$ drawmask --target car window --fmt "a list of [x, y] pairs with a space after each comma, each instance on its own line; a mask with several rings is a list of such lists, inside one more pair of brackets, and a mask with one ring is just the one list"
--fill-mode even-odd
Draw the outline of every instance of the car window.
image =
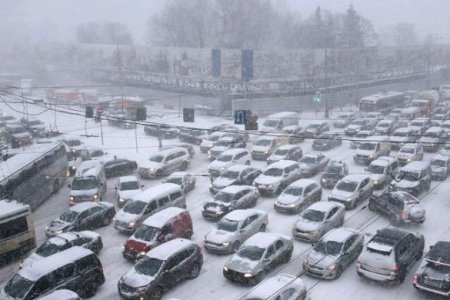
[[397, 249], [397, 253], [398, 257], [401, 257], [407, 252], [408, 248], [407, 244], [406, 244], [405, 240], [403, 241], [401, 241], [398, 245]]
[[96, 261], [89, 256], [87, 256], [78, 260], [76, 264], [77, 270], [78, 272], [85, 273], [85, 271], [86, 271], [96, 266], [98, 266], [97, 265]]
[[93, 215], [91, 214], [97, 213], [103, 210], [103, 208], [99, 206], [95, 206], [97, 207], [91, 207], [93, 208], [89, 209], [89, 215]]
[[291, 298], [295, 293], [296, 292], [295, 288], [289, 288], [284, 291], [274, 299], [277, 300], [291, 300]]
[[277, 240], [279, 241], [276, 241], [275, 245], [275, 249], [278, 250], [282, 248], [283, 246], [283, 242], [281, 240]]
[[90, 210], [86, 210], [82, 212], [77, 219], [81, 220], [84, 219], [90, 215]]
[[169, 161], [173, 159], [174, 159], [174, 154], [171, 154], [167, 156], [165, 160], [165, 161]]
[[310, 185], [306, 187], [304, 193], [306, 195], [308, 195], [312, 190], [312, 185]]
[[169, 196], [165, 196], [165, 197], [158, 199], [158, 204], [160, 207], [164, 206], [168, 203], [170, 202]]
[[146, 206], [144, 214], [148, 214], [152, 212], [157, 208], [157, 204], [156, 201], [152, 201]]
[[170, 196], [170, 198], [173, 200], [171, 201], [178, 199], [182, 197], [182, 193], [180, 192], [174, 192], [176, 193], [172, 193]]
[[266, 253], [265, 258], [270, 258], [275, 252], [274, 246], [272, 245], [267, 249]]
[[338, 211], [338, 207], [333, 207], [335, 208], [331, 209], [328, 215], [327, 219], [329, 219]]
[[52, 288], [53, 288], [53, 281], [50, 274], [46, 276], [44, 276], [37, 281], [34, 286], [31, 293], [29, 294], [34, 295], [41, 295]]
[[54, 278], [56, 283], [58, 284], [63, 282], [69, 279], [74, 275], [75, 269], [74, 265], [72, 264], [68, 264], [54, 271]]

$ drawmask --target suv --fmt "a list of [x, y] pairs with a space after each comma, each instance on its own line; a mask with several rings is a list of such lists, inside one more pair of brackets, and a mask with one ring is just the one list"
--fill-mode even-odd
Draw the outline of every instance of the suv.
[[351, 209], [355, 208], [358, 203], [363, 201], [371, 196], [373, 191], [373, 185], [368, 175], [359, 175], [351, 174], [353, 175], [348, 175], [339, 181], [328, 196], [328, 201], [333, 201], [344, 204], [347, 209]]
[[301, 176], [304, 177], [311, 177], [323, 170], [327, 165], [329, 163], [330, 159], [321, 153], [308, 153], [299, 160], [300, 170]]
[[341, 133], [334, 131], [329, 131], [321, 134], [316, 138], [313, 141], [312, 145], [312, 149], [318, 151], [323, 151], [330, 150], [335, 147], [340, 146], [342, 143]]
[[390, 182], [397, 172], [398, 166], [398, 162], [395, 158], [388, 156], [382, 156], [377, 159], [371, 162], [366, 171], [370, 173], [370, 177], [375, 189], [381, 189], [390, 183]]
[[246, 146], [246, 142], [244, 136], [239, 134], [229, 134], [229, 135], [222, 137], [214, 143], [214, 144], [208, 151], [208, 157], [210, 161], [212, 161], [216, 159], [224, 152], [229, 149], [240, 148], [245, 148]]
[[299, 164], [296, 162], [285, 160], [281, 160], [266, 167], [263, 173], [256, 177], [253, 184], [257, 187], [261, 194], [274, 194], [278, 195], [282, 192], [284, 188], [294, 181], [300, 178], [300, 171]]
[[438, 241], [437, 243], [431, 246], [429, 251], [425, 256], [413, 277], [413, 285], [416, 289], [444, 296], [450, 296], [449, 286], [450, 282], [449, 274], [450, 258], [450, 242], [444, 241]]
[[298, 161], [303, 155], [303, 151], [301, 147], [297, 145], [283, 145], [277, 148], [276, 148], [274, 152], [267, 158], [267, 164], [270, 164], [280, 160], [289, 160]]
[[408, 270], [414, 263], [422, 257], [424, 249], [424, 238], [422, 234], [407, 231], [396, 228], [384, 228], [377, 231], [377, 234], [371, 238], [358, 258], [357, 263], [357, 274], [370, 279], [384, 282], [388, 281], [400, 283], [404, 281]]
[[333, 124], [334, 127], [339, 128], [343, 128], [350, 124], [355, 118], [355, 113], [351, 112], [346, 112], [348, 113], [342, 113], [337, 116]]
[[444, 143], [447, 137], [447, 134], [445, 130], [441, 127], [432, 127], [427, 130], [419, 140], [418, 142], [423, 145], [424, 151], [432, 152], [436, 152], [440, 146]]
[[303, 134], [305, 138], [315, 138], [324, 132], [330, 130], [330, 128], [327, 122], [315, 122], [306, 126], [303, 132]]
[[244, 165], [234, 165], [227, 168], [225, 172], [222, 175], [215, 179], [211, 178], [211, 183], [209, 189], [211, 193], [215, 193], [224, 188], [231, 185], [252, 185], [255, 178], [259, 176], [262, 172], [261, 170], [250, 166]]
[[187, 279], [194, 279], [199, 275], [203, 262], [203, 256], [200, 247], [195, 243], [189, 240], [178, 238], [167, 242], [151, 250], [145, 255], [125, 274], [119, 279], [118, 286], [119, 295], [125, 299], [161, 299], [163, 293], [175, 285], [175, 284]]
[[397, 157], [398, 161], [401, 166], [403, 166], [412, 161], [420, 161], [423, 159], [424, 153], [422, 145], [418, 144], [407, 144], [403, 146], [402, 146], [398, 152]]
[[404, 223], [423, 223], [425, 220], [425, 208], [420, 204], [418, 199], [408, 193], [401, 191], [391, 192], [387, 191], [379, 196], [374, 195], [370, 198], [368, 206], [370, 210], [379, 212], [387, 216], [393, 226], [398, 226]]
[[8, 282], [4, 287], [0, 293], [0, 298], [5, 299], [33, 299], [59, 289], [68, 289], [75, 292], [84, 298], [93, 297], [96, 293], [98, 287], [104, 284], [105, 280], [101, 263], [97, 256], [91, 251], [81, 247], [76, 246], [42, 259], [35, 263], [18, 271]]
[[433, 157], [430, 162], [431, 172], [431, 179], [434, 180], [445, 180], [448, 176], [450, 172], [450, 157], [446, 156], [438, 155], [434, 157]]
[[353, 159], [355, 163], [362, 163], [368, 165], [374, 160], [381, 156], [388, 156], [391, 150], [391, 146], [388, 141], [388, 137], [382, 136], [376, 136], [374, 137], [369, 137], [365, 140], [360, 142], [354, 154]]
[[330, 162], [324, 170], [320, 180], [320, 183], [323, 188], [333, 188], [338, 181], [344, 177], [349, 173], [348, 167], [346, 163], [341, 161], [330, 161]]
[[235, 164], [243, 164], [250, 165], [251, 158], [250, 154], [247, 149], [242, 148], [233, 149], [227, 150], [223, 152], [213, 161], [208, 165], [208, 172], [213, 176], [220, 176], [226, 169], [228, 167]]
[[139, 166], [138, 171], [139, 175], [143, 178], [149, 178], [160, 177], [164, 175], [167, 175], [177, 170], [186, 170], [190, 162], [190, 156], [187, 150], [183, 148], [172, 148], [170, 149], [163, 150], [154, 155], [150, 157], [148, 161]]
[[395, 180], [391, 182], [390, 189], [393, 190], [402, 190], [407, 192], [412, 195], [417, 196], [422, 192], [430, 190], [431, 184], [431, 170], [430, 165], [426, 162], [413, 161], [409, 163], [405, 166], [401, 168]]
[[308, 206], [316, 202], [321, 201], [322, 189], [319, 184], [312, 180], [308, 179], [299, 179], [288, 186], [277, 198], [274, 203], [274, 207], [276, 211], [284, 213], [298, 213], [304, 210]]
[[120, 208], [124, 206], [134, 195], [142, 191], [143, 185], [141, 185], [139, 180], [136, 176], [132, 175], [131, 176], [127, 176], [119, 177], [117, 184], [115, 188], [117, 196], [116, 195], [118, 207]]

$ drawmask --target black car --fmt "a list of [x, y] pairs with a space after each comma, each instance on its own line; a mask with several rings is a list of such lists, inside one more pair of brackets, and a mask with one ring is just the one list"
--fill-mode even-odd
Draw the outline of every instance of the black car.
[[57, 235], [63, 232], [86, 230], [109, 225], [116, 213], [114, 205], [108, 202], [84, 202], [72, 206], [59, 217], [51, 222], [46, 228], [46, 236], [51, 237]]
[[327, 188], [332, 189], [338, 181], [344, 177], [349, 174], [348, 166], [345, 162], [337, 161], [331, 161], [324, 170], [324, 171], [320, 180], [320, 183], [323, 188]]
[[106, 177], [108, 178], [126, 175], [133, 173], [138, 167], [136, 161], [134, 161], [126, 159], [113, 159], [115, 160], [111, 160], [104, 163], [104, 169]]
[[148, 125], [144, 126], [144, 133], [150, 136], [154, 136], [158, 137], [159, 136], [164, 139], [170, 139], [175, 138], [178, 134], [177, 129], [168, 125], [160, 124], [151, 124], [153, 125]]
[[450, 242], [444, 241], [439, 241], [434, 245], [430, 246], [430, 250], [425, 256], [420, 265], [413, 278], [413, 286], [419, 290], [449, 297], [450, 293]]
[[179, 140], [182, 142], [186, 142], [198, 145], [200, 145], [202, 141], [203, 136], [207, 135], [207, 130], [195, 129], [180, 129], [178, 136], [179, 136]]

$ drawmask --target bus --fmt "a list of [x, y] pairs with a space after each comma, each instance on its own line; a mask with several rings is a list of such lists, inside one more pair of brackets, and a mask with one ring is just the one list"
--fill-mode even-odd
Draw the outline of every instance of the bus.
[[68, 170], [67, 171], [68, 163], [65, 145], [62, 143], [53, 143], [49, 144], [43, 144], [17, 151], [2, 153], [3, 160], [0, 164], [0, 199], [12, 199], [30, 206], [33, 211], [36, 208], [51, 195], [57, 192], [64, 182], [67, 176]]
[[34, 227], [32, 219], [30, 206], [14, 201], [0, 200], [0, 259], [1, 265], [21, 256], [36, 247], [36, 240]]
[[359, 107], [360, 111], [365, 112], [376, 112], [374, 111], [385, 113], [389, 112], [392, 109], [398, 107], [403, 107], [405, 98], [405, 93], [401, 92], [395, 92], [391, 91], [389, 92], [384, 92], [367, 96], [360, 99], [359, 103]]

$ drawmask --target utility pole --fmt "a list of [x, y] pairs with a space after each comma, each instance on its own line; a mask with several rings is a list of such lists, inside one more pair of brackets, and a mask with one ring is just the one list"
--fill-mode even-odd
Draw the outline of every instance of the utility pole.
[[328, 97], [327, 93], [328, 85], [328, 45], [325, 45], [325, 86], [324, 91], [325, 97], [325, 112], [324, 116], [325, 118], [329, 118], [329, 114]]

